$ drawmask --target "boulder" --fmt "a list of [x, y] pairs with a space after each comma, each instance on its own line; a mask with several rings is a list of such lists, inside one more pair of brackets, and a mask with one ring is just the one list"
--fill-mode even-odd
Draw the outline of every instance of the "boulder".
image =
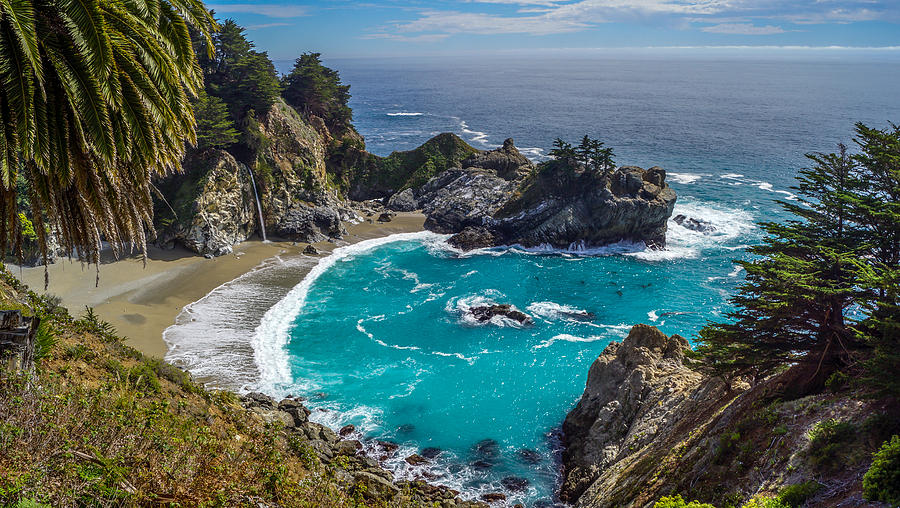
[[392, 212], [383, 212], [385, 213], [381, 213], [377, 219], [378, 222], [388, 222], [392, 221], [396, 214]]
[[303, 253], [307, 255], [318, 255], [319, 253], [318, 249], [316, 249], [316, 247], [311, 244], [309, 244], [305, 249], [304, 247]]
[[429, 462], [426, 458], [418, 454], [413, 454], [403, 459], [409, 464], [415, 466], [421, 465], [425, 464]]
[[326, 206], [311, 206], [304, 204], [300, 204], [288, 210], [277, 224], [274, 231], [279, 236], [292, 241], [311, 243], [322, 241], [332, 238], [339, 238], [345, 233], [342, 227], [340, 213], [334, 208]]
[[515, 321], [523, 325], [533, 325], [534, 321], [531, 317], [508, 304], [494, 304], [490, 305], [472, 307], [468, 311], [472, 316], [480, 322], [486, 322], [497, 316], [501, 316]]
[[399, 493], [400, 489], [384, 478], [380, 476], [367, 472], [356, 472], [353, 476], [355, 482], [360, 488], [361, 493], [366, 499], [378, 501], [384, 501], [393, 499]]
[[450, 237], [447, 241], [448, 244], [456, 248], [466, 251], [481, 248], [490, 247], [496, 245], [496, 240], [492, 232], [487, 228], [475, 226], [468, 226], [458, 233]]
[[351, 424], [349, 424], [344, 426], [340, 429], [339, 430], [338, 434], [342, 437], [348, 436], [348, 435], [352, 434], [355, 430], [355, 426]]
[[386, 206], [388, 209], [400, 212], [410, 212], [415, 210], [418, 208], [414, 193], [410, 187], [406, 189], [394, 194], [389, 198]]
[[672, 220], [677, 224], [688, 229], [706, 234], [708, 234], [718, 231], [711, 222], [701, 219], [697, 219], [692, 217], [686, 217], [683, 213], [675, 216]]

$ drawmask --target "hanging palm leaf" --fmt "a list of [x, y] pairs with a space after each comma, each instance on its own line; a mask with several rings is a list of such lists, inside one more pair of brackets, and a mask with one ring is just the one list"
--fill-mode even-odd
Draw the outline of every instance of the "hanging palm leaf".
[[[191, 42], [191, 28], [208, 41], [214, 22], [200, 0], [0, 0], [0, 209], [0, 251], [20, 251], [21, 235], [16, 198], [25, 188], [40, 246], [46, 260], [46, 227], [50, 227], [63, 247], [83, 261], [98, 263], [102, 238], [109, 242], [117, 256], [125, 249], [146, 250], [145, 232], [152, 229], [151, 179], [179, 170], [186, 142], [195, 143], [194, 120], [188, 98], [202, 88], [202, 76]], [[27, 182], [17, 190], [18, 177]]]

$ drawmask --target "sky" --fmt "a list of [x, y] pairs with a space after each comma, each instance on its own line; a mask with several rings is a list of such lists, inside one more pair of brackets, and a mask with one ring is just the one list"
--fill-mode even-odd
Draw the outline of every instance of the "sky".
[[262, 2], [215, 0], [207, 4], [221, 19], [232, 18], [247, 28], [248, 37], [275, 60], [293, 59], [303, 52], [315, 51], [329, 57], [431, 55], [436, 54], [529, 53], [552, 51], [597, 51], [628, 48], [699, 50], [721, 49], [776, 52], [780, 50], [838, 52], [863, 48], [879, 48], [872, 50], [900, 55], [900, 0], [460, 0], [368, 1], [338, 0], [269, 0]]

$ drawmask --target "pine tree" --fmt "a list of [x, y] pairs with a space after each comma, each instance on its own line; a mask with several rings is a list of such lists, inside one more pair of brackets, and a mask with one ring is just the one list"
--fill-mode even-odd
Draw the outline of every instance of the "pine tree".
[[341, 134], [345, 130], [350, 127], [352, 119], [352, 111], [348, 104], [350, 97], [349, 86], [342, 83], [338, 72], [323, 65], [319, 53], [305, 53], [297, 59], [291, 72], [281, 80], [284, 90], [283, 95], [288, 104], [303, 112], [322, 118], [333, 133]]
[[197, 135], [197, 150], [203, 150], [210, 148], [223, 148], [234, 143], [238, 140], [238, 133], [230, 116], [226, 104], [217, 97], [209, 95], [202, 90], [192, 105], [197, 125], [196, 129]]
[[860, 231], [851, 221], [851, 210], [845, 198], [861, 185], [854, 177], [854, 162], [842, 145], [838, 154], [809, 154], [813, 167], [801, 172], [795, 189], [800, 197], [797, 203], [779, 201], [780, 205], [795, 217], [783, 224], [767, 223], [761, 224], [768, 236], [761, 245], [749, 248], [749, 252], [759, 257], [752, 261], [738, 262], [747, 272], [746, 280], [732, 300], [738, 309], [728, 315], [732, 322], [708, 325], [700, 333], [699, 353], [706, 356], [709, 367], [718, 372], [733, 375], [749, 375], [758, 379], [788, 364], [797, 362], [815, 364], [814, 380], [821, 382], [835, 369], [850, 362], [861, 345], [848, 320], [847, 313], [858, 293], [856, 263], [860, 255]]

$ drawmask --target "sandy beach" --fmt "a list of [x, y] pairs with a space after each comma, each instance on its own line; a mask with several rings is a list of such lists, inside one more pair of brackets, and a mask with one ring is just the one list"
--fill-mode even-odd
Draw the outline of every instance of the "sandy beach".
[[[170, 250], [149, 247], [146, 267], [140, 258], [135, 256], [114, 260], [110, 253], [100, 266], [100, 282], [96, 287], [96, 267], [61, 259], [49, 267], [50, 284], [46, 292], [58, 296], [74, 316], [82, 315], [86, 306], [92, 307], [100, 317], [114, 325], [120, 334], [126, 336], [130, 345], [146, 354], [162, 357], [168, 349], [161, 335], [186, 305], [196, 301], [217, 287], [242, 275], [274, 256], [301, 256], [306, 244], [277, 241], [263, 242], [254, 239], [235, 245], [233, 254], [207, 259], [181, 248]], [[418, 213], [399, 213], [391, 222], [346, 224], [348, 234], [336, 243], [322, 242], [314, 244], [321, 256], [327, 255], [336, 247], [397, 233], [422, 231], [425, 217]], [[43, 292], [44, 267], [24, 268], [9, 265], [10, 272], [38, 292]]]

